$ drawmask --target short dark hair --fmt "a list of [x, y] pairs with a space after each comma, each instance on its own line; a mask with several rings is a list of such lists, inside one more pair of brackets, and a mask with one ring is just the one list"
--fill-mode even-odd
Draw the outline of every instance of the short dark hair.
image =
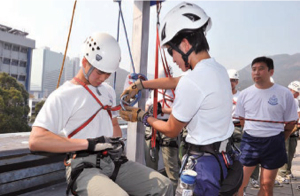
[[172, 43], [176, 46], [178, 47], [181, 42], [185, 37], [194, 48], [195, 46], [195, 53], [197, 53], [203, 51], [209, 51], [209, 45], [205, 36], [204, 33], [206, 25], [205, 26], [195, 30], [186, 30], [186, 29], [177, 33], [170, 41]]
[[272, 59], [264, 56], [260, 57], [258, 57], [253, 60], [251, 66], [251, 67], [256, 63], [262, 62], [266, 64], [268, 68], [268, 70], [270, 70], [274, 69], [274, 64]]

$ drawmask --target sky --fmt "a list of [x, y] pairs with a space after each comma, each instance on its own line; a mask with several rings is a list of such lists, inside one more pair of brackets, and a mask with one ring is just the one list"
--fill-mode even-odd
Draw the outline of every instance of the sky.
[[[188, 1], [195, 3], [203, 8], [212, 21], [212, 28], [208, 31], [207, 36], [208, 42], [210, 46], [210, 55], [223, 65], [228, 69], [241, 69], [251, 63], [254, 58], [265, 55], [268, 56], [279, 54], [291, 54], [300, 53], [300, 1]], [[64, 54], [75, 0], [0, 0], [0, 24], [12, 27], [29, 33], [28, 38], [36, 40], [36, 48], [47, 46], [53, 51]], [[77, 0], [77, 2], [71, 35], [68, 47], [67, 56], [72, 57], [80, 57], [81, 46], [86, 37], [95, 32], [105, 32], [109, 33], [115, 37], [117, 36], [118, 14], [119, 8], [118, 4], [112, 0]], [[149, 39], [148, 68], [148, 73], [154, 73], [155, 46], [156, 32], [156, 7], [152, 6], [150, 10]], [[122, 8], [127, 32], [130, 45], [132, 44], [133, 0], [122, 0]], [[120, 67], [129, 71], [131, 64], [127, 46], [126, 39], [123, 27], [120, 27], [120, 43], [122, 54], [122, 59]], [[161, 21], [167, 12], [182, 1], [166, 0], [162, 5], [160, 16]], [[181, 74], [181, 72], [168, 55], [168, 62], [173, 68], [175, 76]]]

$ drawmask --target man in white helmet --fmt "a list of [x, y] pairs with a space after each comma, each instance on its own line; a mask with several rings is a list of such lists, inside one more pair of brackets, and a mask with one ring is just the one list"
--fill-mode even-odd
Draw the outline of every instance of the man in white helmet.
[[258, 57], [253, 60], [251, 65], [252, 73], [253, 85], [243, 90], [240, 94], [236, 107], [235, 116], [239, 116], [244, 133], [242, 139], [240, 148], [242, 153], [240, 157], [240, 161], [243, 165], [244, 174], [243, 183], [238, 193], [238, 196], [243, 196], [244, 188], [247, 187], [250, 176], [257, 165], [261, 164], [260, 183], [260, 189], [257, 195], [273, 195], [274, 183], [278, 169], [287, 162], [287, 157], [285, 149], [285, 139], [288, 138], [292, 131], [298, 116], [293, 97], [288, 89], [275, 83], [272, 83], [270, 79], [274, 72], [274, 66], [272, 58], [264, 57]]
[[236, 103], [238, 99], [238, 97], [240, 93], [240, 91], [236, 89], [237, 86], [239, 82], [239, 73], [234, 69], [228, 69], [227, 72], [229, 76], [233, 98], [232, 103], [233, 101], [232, 111], [232, 115], [233, 119], [232, 120], [234, 124], [235, 128], [233, 135], [234, 141], [238, 146], [239, 146], [241, 139], [242, 134], [242, 130], [239, 119], [234, 118], [235, 109], [236, 107]]
[[[224, 158], [228, 158], [228, 167], [231, 163], [231, 158], [226, 152], [229, 141], [234, 129], [231, 116], [232, 104], [232, 94], [228, 75], [226, 69], [209, 56], [209, 46], [205, 36], [206, 32], [211, 27], [211, 21], [202, 8], [194, 4], [185, 2], [178, 5], [167, 13], [161, 25], [161, 45], [167, 49], [173, 60], [184, 73], [191, 68], [192, 71], [181, 77], [171, 78], [160, 78], [155, 80], [143, 81], [137, 81], [124, 91], [122, 95], [128, 95], [125, 99], [127, 101], [142, 89], [175, 89], [175, 97], [170, 116], [167, 122], [155, 118], [138, 108], [128, 107], [120, 112], [121, 117], [126, 120], [134, 122], [138, 121], [147, 126], [151, 126], [168, 137], [177, 137], [185, 126], [188, 132], [186, 139], [188, 146], [187, 156], [191, 157], [188, 165], [183, 162], [182, 167], [186, 167], [195, 170], [198, 174], [196, 178], [194, 195], [218, 195], [223, 181], [227, 174]], [[225, 153], [223, 158], [221, 152]]]
[[[292, 163], [296, 149], [299, 136], [299, 127], [297, 126], [295, 126], [289, 138], [285, 141], [285, 145], [288, 158], [288, 160], [286, 164], [279, 169], [278, 174], [278, 180], [282, 182], [283, 183], [290, 183], [291, 180], [295, 178], [291, 172]], [[300, 117], [300, 112], [298, 98], [300, 91], [300, 82], [298, 81], [292, 81], [288, 86], [288, 87], [293, 95], [296, 107], [298, 112], [298, 116]]]
[[52, 93], [47, 99], [36, 119], [33, 125], [29, 141], [29, 147], [31, 151], [43, 151], [57, 153], [68, 153], [65, 161], [67, 182], [68, 184], [67, 191], [75, 195], [87, 195], [91, 196], [106, 195], [170, 195], [173, 191], [173, 187], [171, 181], [159, 173], [138, 163], [128, 161], [124, 153], [124, 142], [120, 139], [122, 133], [117, 120], [118, 113], [111, 109], [116, 105], [114, 89], [104, 82], [107, 78], [119, 68], [119, 64], [121, 57], [121, 51], [118, 43], [111, 35], [104, 33], [95, 33], [86, 39], [83, 45], [83, 51], [82, 68], [72, 80], [66, 82]]
[[[156, 135], [155, 147], [152, 149], [152, 131], [153, 131], [152, 127], [146, 127], [145, 134], [145, 157], [146, 165], [151, 168], [156, 170], [158, 169], [159, 153], [161, 149], [165, 170], [168, 177], [173, 183], [175, 188], [176, 188], [179, 175], [179, 169], [178, 148], [177, 137], [173, 138], [168, 137], [158, 131]], [[169, 89], [165, 90], [166, 89], [158, 89], [157, 98], [157, 118], [164, 121], [167, 121], [169, 117], [172, 110], [172, 106], [174, 97], [173, 91]], [[152, 114], [155, 112], [153, 112], [154, 94], [154, 89], [151, 93], [151, 95], [146, 102], [145, 110]], [[159, 70], [159, 78], [163, 78], [167, 77], [164, 69]], [[172, 77], [172, 71], [169, 67], [170, 73]]]

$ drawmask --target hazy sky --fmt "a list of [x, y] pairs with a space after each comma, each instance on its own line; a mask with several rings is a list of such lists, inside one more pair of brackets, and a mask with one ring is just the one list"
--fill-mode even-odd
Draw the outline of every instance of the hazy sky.
[[[231, 68], [240, 69], [249, 64], [255, 57], [264, 55], [291, 54], [300, 53], [300, 1], [197, 1], [189, 1], [197, 4], [205, 10], [212, 20], [212, 27], [207, 36], [210, 47], [210, 55], [227, 68]], [[0, 24], [23, 30], [29, 33], [28, 38], [36, 40], [36, 47], [48, 46], [53, 51], [64, 53], [71, 19], [74, 2], [76, 0], [0, 0], [1, 11], [0, 12]], [[116, 37], [117, 33], [117, 23], [119, 7], [113, 0], [78, 0], [77, 3], [71, 36], [67, 55], [71, 57], [79, 56], [82, 42], [93, 32], [98, 31], [108, 32]], [[155, 42], [156, 6], [151, 6], [150, 34], [148, 72], [153, 73]], [[130, 43], [132, 43], [132, 34], [133, 4], [132, 0], [122, 0], [122, 7]], [[121, 67], [129, 71], [130, 69], [130, 62], [123, 28], [120, 29], [120, 40], [122, 52], [122, 58]], [[162, 4], [161, 16], [161, 20], [169, 10], [182, 1], [167, 1]], [[174, 67], [178, 67], [173, 64], [170, 58], [169, 63]], [[175, 68], [175, 75], [181, 73]]]

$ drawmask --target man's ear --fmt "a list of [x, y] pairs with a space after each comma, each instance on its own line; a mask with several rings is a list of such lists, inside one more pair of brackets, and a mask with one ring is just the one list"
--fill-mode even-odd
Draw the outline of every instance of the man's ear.
[[274, 69], [272, 69], [268, 72], [270, 72], [270, 76], [273, 76], [274, 72]]
[[185, 53], [187, 53], [192, 47], [192, 46], [186, 38], [183, 38], [181, 42], [182, 48], [184, 50], [181, 50]]
[[82, 66], [85, 68], [88, 61], [87, 60], [84, 56], [82, 60]]

